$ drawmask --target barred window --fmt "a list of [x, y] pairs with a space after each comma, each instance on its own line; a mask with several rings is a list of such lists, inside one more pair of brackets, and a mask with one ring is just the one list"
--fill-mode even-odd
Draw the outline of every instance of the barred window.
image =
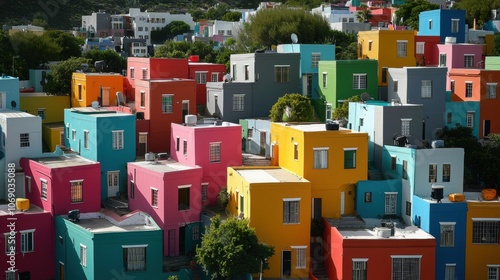
[[443, 247], [453, 247], [454, 245], [454, 235], [455, 223], [440, 223], [440, 246]]
[[352, 279], [355, 280], [366, 280], [367, 278], [367, 260], [361, 260], [353, 259], [352, 262], [353, 266], [352, 271]]
[[21, 133], [20, 136], [20, 147], [28, 147], [30, 146], [29, 133]]
[[472, 242], [475, 244], [500, 244], [499, 238], [500, 224], [500, 220], [481, 220], [479, 221], [473, 221], [473, 229]]
[[353, 89], [366, 89], [367, 85], [367, 75], [365, 74], [353, 74]]
[[72, 203], [76, 203], [83, 202], [83, 180], [79, 180], [77, 181], [70, 181], [71, 202]]
[[286, 224], [298, 224], [299, 222], [299, 213], [300, 201], [297, 199], [285, 199], [283, 202], [283, 223]]
[[221, 160], [221, 143], [219, 142], [215, 143], [210, 143], [209, 146], [209, 160], [211, 163], [216, 162], [220, 162]]

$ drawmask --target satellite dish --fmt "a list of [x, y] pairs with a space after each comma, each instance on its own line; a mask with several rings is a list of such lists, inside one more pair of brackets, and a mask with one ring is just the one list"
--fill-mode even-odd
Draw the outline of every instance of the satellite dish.
[[296, 44], [298, 42], [298, 38], [296, 34], [294, 33], [292, 33], [291, 36], [291, 40], [293, 44]]
[[225, 75], [225, 78], [226, 82], [230, 82], [232, 79], [231, 75], [229, 73]]
[[366, 92], [363, 92], [360, 96], [361, 100], [364, 102], [369, 101], [367, 100], [371, 100], [374, 98], [370, 98], [372, 97]]
[[11, 105], [12, 109], [16, 108], [17, 104], [16, 101], [12, 100], [11, 103]]

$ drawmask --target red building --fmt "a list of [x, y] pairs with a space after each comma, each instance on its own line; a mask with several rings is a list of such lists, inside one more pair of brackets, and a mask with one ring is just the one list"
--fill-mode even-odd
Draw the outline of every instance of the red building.
[[391, 235], [391, 229], [386, 227], [376, 227], [372, 230], [368, 229], [345, 229], [334, 227], [334, 220], [324, 220], [325, 228], [323, 239], [325, 265], [329, 279], [337, 280], [346, 279], [435, 279], [435, 249], [436, 243], [433, 236], [416, 227], [408, 227], [403, 229], [395, 228]]
[[196, 105], [204, 107], [206, 104], [206, 82], [222, 82], [224, 79], [226, 71], [226, 68], [224, 64], [202, 63], [198, 62], [198, 56], [191, 56], [189, 64], [189, 78], [195, 80], [197, 85], [196, 90], [197, 93], [196, 98]]
[[68, 211], [78, 209], [81, 213], [94, 212], [100, 211], [101, 207], [100, 189], [100, 180], [101, 174], [100, 163], [92, 161], [76, 155], [66, 156], [39, 158], [30, 159], [24, 158], [20, 159], [20, 164], [25, 173], [25, 189], [26, 197], [34, 204], [49, 212], [53, 215], [67, 215]]
[[[415, 36], [415, 58], [418, 66], [439, 66], [439, 51], [437, 45], [440, 44], [440, 36]], [[445, 64], [441, 66], [446, 66]]]

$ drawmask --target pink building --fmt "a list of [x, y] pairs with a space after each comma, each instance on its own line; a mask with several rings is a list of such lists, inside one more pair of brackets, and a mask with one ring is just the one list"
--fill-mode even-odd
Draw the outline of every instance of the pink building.
[[199, 222], [202, 205], [202, 197], [203, 195], [201, 186], [202, 178], [202, 169], [198, 166], [187, 166], [170, 159], [168, 160], [154, 161], [132, 162], [128, 163], [127, 167], [128, 173], [128, 188], [129, 206], [130, 210], [140, 210], [149, 214], [163, 231], [164, 249], [163, 251], [165, 256], [177, 256], [186, 252], [186, 235], [186, 228], [189, 224]]
[[0, 254], [0, 268], [2, 275], [2, 279], [25, 279], [38, 280], [55, 279], [55, 271], [54, 236], [53, 232], [54, 222], [50, 212], [44, 210], [32, 204], [27, 211], [19, 211], [14, 208], [12, 214], [7, 205], [0, 205], [0, 218], [3, 229], [4, 237], [0, 239], [2, 248], [5, 248], [5, 253]]
[[436, 66], [439, 64], [439, 60], [438, 49], [437, 45], [440, 44], [440, 36], [418, 36], [418, 34], [415, 38], [415, 57], [417, 66]]
[[242, 166], [242, 160], [241, 126], [233, 123], [217, 121], [209, 124], [198, 124], [195, 122], [189, 122], [185, 125], [172, 124], [170, 151], [172, 159], [176, 160], [183, 164], [191, 166], [199, 166], [203, 168], [202, 188], [206, 189], [206, 199], [203, 204], [215, 204], [219, 192], [221, 188], [226, 186], [227, 178], [227, 167], [232, 166]]
[[32, 204], [36, 205], [49, 212], [53, 215], [67, 215], [68, 211], [78, 209], [81, 213], [92, 212], [98, 212], [101, 208], [100, 189], [100, 180], [101, 174], [100, 163], [75, 155], [68, 155], [66, 156], [52, 157], [28, 159], [29, 158], [21, 158], [20, 164], [25, 173], [25, 189], [26, 196]]
[[[462, 44], [447, 43], [443, 44], [438, 44], [438, 66], [446, 66], [448, 69], [448, 74], [451, 69], [460, 68], [469, 68], [484, 69], [483, 45], [479, 44]], [[449, 74], [447, 76], [446, 90], [451, 90]]]

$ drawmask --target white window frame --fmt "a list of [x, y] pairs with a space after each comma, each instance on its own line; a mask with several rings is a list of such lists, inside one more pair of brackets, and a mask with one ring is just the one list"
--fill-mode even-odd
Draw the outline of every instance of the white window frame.
[[464, 54], [464, 68], [473, 68], [474, 66], [474, 54]]
[[455, 274], [456, 276], [456, 264], [445, 264], [445, 276], [444, 280], [454, 280], [456, 279]]
[[408, 137], [411, 136], [411, 123], [412, 119], [401, 119], [401, 135], [404, 136]]
[[87, 246], [84, 245], [80, 243], [80, 258], [81, 264], [83, 267], [87, 267]]
[[[130, 67], [130, 79], [135, 79], [135, 69], [134, 67]], [[80, 99], [81, 101], [81, 98]]]
[[428, 22], [428, 29], [431, 30], [432, 30], [433, 24], [433, 23], [432, 19], [429, 19]]
[[208, 201], [208, 188], [209, 184], [208, 182], [205, 182], [201, 183], [201, 193], [202, 201]]
[[431, 163], [429, 164], [428, 173], [428, 177], [429, 183], [436, 183], [438, 178], [437, 179], [438, 171], [438, 165], [435, 163]]
[[[359, 148], [343, 148], [344, 154], [343, 153], [344, 159], [344, 169], [356, 169], [357, 167], [357, 149]], [[345, 159], [346, 152], [354, 152], [351, 164], [350, 163], [349, 167], [346, 167], [346, 157]]]
[[244, 78], [247, 82], [250, 78], [250, 66], [247, 64], [245, 64], [244, 67], [244, 72], [245, 76]]
[[[300, 224], [300, 202], [301, 198], [283, 198], [283, 224]], [[292, 206], [296, 208], [297, 209], [292, 209]]]
[[432, 80], [421, 80], [421, 98], [432, 98]]
[[112, 146], [113, 150], [120, 150], [124, 149], [124, 130], [115, 130], [113, 131], [112, 132]]
[[408, 51], [407, 47], [408, 43], [408, 40], [397, 40], [397, 57], [401, 57], [402, 58], [407, 57], [407, 53]]
[[74, 141], [76, 141], [76, 130], [74, 129], [72, 129], [71, 134], [71, 139]]
[[16, 280], [16, 275], [17, 269], [13, 269], [15, 270], [9, 270], [5, 271], [5, 280]]
[[447, 54], [445, 53], [440, 53], [439, 56], [439, 66], [442, 67], [446, 67]]
[[328, 153], [329, 147], [319, 147], [317, 148], [313, 148], [313, 168], [316, 169], [328, 169]]
[[151, 193], [151, 206], [154, 208], [158, 208], [159, 200], [159, 192], [157, 188], [150, 187]]
[[219, 80], [219, 73], [217, 72], [212, 72], [211, 75], [211, 82], [218, 82]]
[[500, 265], [496, 264], [488, 264], [487, 267], [488, 270], [487, 273], [488, 280], [499, 280], [500, 278]]
[[442, 166], [442, 182], [450, 182], [451, 180], [451, 163], [443, 163]]
[[212, 163], [220, 163], [221, 161], [221, 142], [210, 142], [209, 145], [209, 162]]
[[291, 246], [291, 248], [295, 250], [296, 256], [296, 262], [295, 269], [306, 269], [306, 258], [307, 246]]
[[451, 33], [458, 33], [459, 31], [459, 24], [460, 20], [458, 19], [451, 19]]
[[362, 74], [358, 73], [354, 73], [353, 76], [353, 89], [357, 90], [362, 89], [366, 89], [367, 87], [367, 74], [365, 73]]
[[143, 80], [147, 79], [148, 69], [149, 68], [142, 68], [142, 78]]
[[178, 207], [178, 211], [187, 211], [191, 209], [191, 184], [187, 184], [189, 185], [179, 185], [178, 188], [178, 195], [181, 190], [188, 189], [188, 195], [187, 197], [188, 201], [187, 208], [180, 208], [181, 205], [179, 195], [178, 196], [178, 202], [177, 200]]
[[465, 84], [465, 98], [472, 98], [473, 94], [473, 82], [471, 81], [466, 81]]
[[84, 132], [84, 147], [85, 149], [89, 149], [90, 148], [89, 145], [89, 131], [87, 130], [82, 131]]
[[311, 67], [314, 68], [318, 68], [319, 62], [321, 59], [321, 53], [319, 52], [314, 52], [312, 53], [311, 54]]
[[195, 79], [197, 84], [206, 84], [207, 80], [207, 75], [208, 71], [195, 71]]
[[[28, 230], [23, 230], [19, 231], [20, 235], [21, 235], [20, 240], [21, 238], [21, 252], [24, 253], [34, 252], [35, 248], [35, 240], [34, 235], [35, 229], [32, 229]], [[26, 244], [28, 238], [32, 239], [31, 240], [31, 248], [29, 248], [28, 244]]]
[[471, 128], [475, 128], [474, 127], [475, 111], [468, 111], [466, 114], [466, 126]]
[[367, 278], [367, 266], [368, 258], [353, 258], [352, 261], [352, 279], [355, 280], [366, 280]]
[[[420, 279], [421, 273], [421, 260], [422, 256], [420, 255], [391, 255], [391, 275], [392, 273], [391, 279], [394, 280], [402, 280], [411, 279], [409, 278], [405, 278], [405, 276], [412, 276], [411, 280], [412, 279]], [[401, 268], [400, 266], [401, 271], [400, 275], [396, 275], [396, 274], [400, 274], [395, 271], [395, 267], [394, 260], [396, 259], [406, 260], [413, 259], [418, 259], [418, 273], [417, 277], [410, 275], [405, 274], [404, 268], [405, 266], [403, 261], [401, 264]]]
[[[161, 101], [162, 109], [162, 113], [166, 114], [173, 113], [173, 99], [174, 95], [172, 94], [162, 94], [162, 103]], [[170, 99], [170, 105], [168, 102], [164, 102]]]
[[111, 187], [118, 187], [119, 189], [119, 171], [108, 171], [107, 174], [107, 180], [108, 188]]
[[487, 98], [490, 99], [496, 99], [497, 93], [497, 83], [488, 83], [486, 84], [487, 88]]
[[233, 111], [237, 112], [241, 112], [244, 111], [244, 102], [245, 94], [233, 94]]
[[323, 84], [323, 88], [327, 88], [328, 84], [328, 74], [327, 72], [323, 72], [322, 75], [323, 79], [322, 84]]
[[425, 42], [416, 42], [416, 54], [424, 54], [425, 52]]
[[384, 192], [384, 207], [385, 209], [384, 214], [389, 215], [396, 215], [397, 213], [397, 201], [398, 193], [396, 192]]
[[440, 246], [443, 247], [454, 247], [455, 233], [455, 228], [456, 222], [440, 222]]

